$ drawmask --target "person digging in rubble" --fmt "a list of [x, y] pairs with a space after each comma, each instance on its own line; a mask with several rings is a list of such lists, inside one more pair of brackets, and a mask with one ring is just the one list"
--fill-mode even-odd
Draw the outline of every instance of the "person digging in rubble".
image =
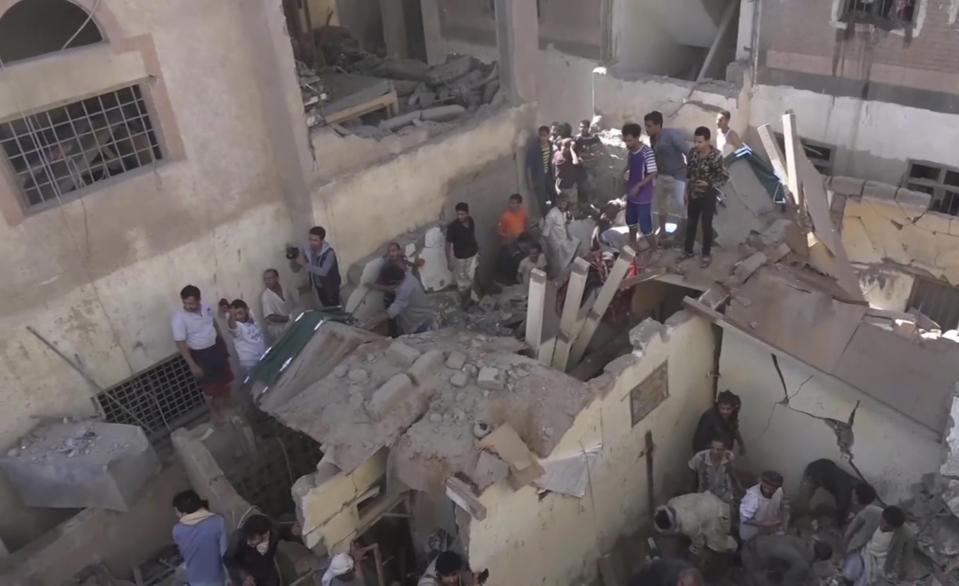
[[732, 505], [735, 497], [743, 491], [734, 473], [733, 466], [735, 458], [734, 453], [726, 447], [730, 442], [724, 434], [713, 437], [709, 449], [698, 452], [690, 459], [688, 466], [691, 472], [691, 486], [698, 492], [710, 492], [727, 504]]
[[294, 316], [294, 307], [296, 306], [295, 289], [284, 289], [280, 282], [279, 273], [275, 268], [264, 271], [263, 276], [264, 289], [261, 295], [261, 311], [263, 316], [268, 343], [274, 343], [280, 339], [291, 324]]
[[223, 558], [225, 566], [238, 580], [239, 586], [278, 586], [282, 584], [275, 560], [278, 545], [281, 540], [291, 541], [297, 539], [298, 529], [295, 525], [291, 528], [275, 528], [270, 519], [263, 515], [257, 514], [249, 517], [234, 537]]
[[554, 184], [554, 176], [552, 164], [553, 156], [553, 146], [550, 140], [550, 129], [546, 126], [539, 126], [537, 137], [527, 146], [526, 162], [527, 178], [531, 192], [535, 194], [540, 214], [544, 216], [555, 197]]
[[784, 532], [788, 526], [788, 506], [782, 489], [783, 481], [782, 475], [774, 471], [763, 471], [760, 477], [761, 481], [747, 490], [740, 504], [739, 511], [740, 516], [739, 531], [740, 538], [744, 543], [759, 535], [770, 535]]
[[687, 184], [686, 193], [687, 219], [684, 250], [684, 258], [691, 258], [694, 254], [693, 249], [698, 228], [701, 220], [702, 234], [701, 264], [704, 268], [711, 263], [711, 249], [713, 237], [713, 217], [715, 213], [718, 189], [728, 181], [729, 175], [724, 165], [721, 153], [710, 143], [711, 132], [708, 128], [701, 126], [695, 130], [695, 144], [687, 156]]
[[225, 311], [228, 330], [232, 337], [240, 368], [240, 375], [242, 379], [248, 376], [266, 350], [266, 346], [263, 335], [258, 324], [252, 315], [247, 304], [239, 299], [235, 299]]
[[860, 482], [851, 490], [850, 507], [853, 517], [844, 531], [841, 543], [844, 556], [859, 551], [868, 543], [879, 526], [883, 511], [882, 507], [876, 504], [877, 495], [875, 490], [870, 484]]
[[866, 544], [857, 550], [848, 552], [843, 561], [843, 577], [854, 586], [884, 586], [898, 584], [905, 579], [912, 560], [915, 536], [912, 530], [905, 525], [906, 515], [899, 506], [888, 506], [882, 511], [878, 525]]
[[658, 507], [654, 514], [654, 528], [664, 535], [682, 535], [690, 540], [689, 551], [695, 555], [703, 555], [707, 549], [717, 553], [732, 553], [736, 551], [737, 545], [735, 540], [731, 535], [731, 507], [709, 491], [680, 495], [669, 500], [665, 506]]
[[478, 266], [478, 257], [479, 249], [475, 233], [475, 224], [469, 213], [469, 205], [464, 202], [458, 202], [455, 207], [456, 219], [448, 224], [446, 234], [448, 268], [453, 273], [462, 306], [466, 308], [470, 304], [473, 291], [475, 274]]
[[470, 586], [484, 584], [488, 576], [488, 571], [477, 573], [471, 572], [460, 555], [450, 551], [443, 551], [429, 565], [416, 586]]
[[401, 334], [412, 334], [426, 332], [434, 327], [434, 307], [416, 277], [396, 264], [389, 264], [384, 269], [383, 276], [384, 286], [393, 293], [393, 301], [386, 310], [371, 317], [363, 324], [364, 328], [372, 330], [389, 319], [395, 319], [399, 330]]
[[329, 566], [321, 577], [321, 586], [347, 586], [353, 584], [357, 584], [355, 569], [355, 563], [353, 557], [346, 553], [339, 553], [334, 556], [331, 561]]
[[[845, 524], [852, 509], [852, 503], [856, 490], [866, 490], [857, 488], [863, 483], [855, 476], [844, 470], [830, 459], [822, 458], [809, 463], [804, 470], [799, 492], [798, 503], [808, 509], [816, 523], [825, 522], [836, 527], [840, 527]], [[869, 502], [876, 497], [874, 491]]]
[[529, 244], [527, 256], [520, 262], [517, 272], [517, 279], [524, 287], [528, 288], [532, 271], [535, 269], [545, 270], [547, 266], [546, 257], [542, 250], [542, 246], [538, 242], [533, 242]]
[[832, 547], [827, 543], [814, 539], [810, 543], [797, 536], [784, 535], [758, 535], [743, 546], [742, 553], [743, 565], [750, 577], [753, 586], [803, 586], [811, 583], [814, 578], [813, 563], [829, 560], [832, 556]]
[[727, 389], [718, 394], [716, 403], [700, 417], [693, 439], [693, 454], [710, 448], [713, 437], [724, 436], [729, 442], [726, 449], [733, 450], [734, 443], [738, 444], [740, 454], [746, 454], [746, 448], [739, 431], [738, 415], [741, 407], [740, 397]]
[[200, 289], [192, 285], [186, 285], [180, 292], [182, 307], [175, 312], [171, 322], [173, 338], [180, 353], [196, 380], [214, 423], [218, 424], [223, 421], [225, 411], [231, 407], [230, 387], [234, 377], [229, 361], [229, 352], [216, 324], [213, 309], [201, 300]]
[[685, 157], [691, 146], [677, 129], [663, 127], [664, 120], [661, 112], [654, 111], [644, 115], [644, 125], [654, 152], [658, 171], [654, 193], [654, 206], [658, 216], [660, 245], [669, 239], [666, 229], [671, 207], [674, 213], [678, 214], [676, 236], [681, 237], [685, 232], [684, 228], [686, 216], [685, 195], [686, 190], [687, 170]]
[[[383, 259], [383, 264], [372, 287], [383, 293], [383, 308], [388, 309], [395, 299], [396, 283], [388, 284], [386, 277], [386, 269], [392, 265], [399, 266], [405, 272], [415, 268], [422, 267], [426, 262], [422, 259], [411, 261], [407, 259], [404, 251], [397, 242], [390, 242], [387, 247], [387, 251]], [[401, 334], [395, 319], [388, 320], [390, 337], [395, 337]]]
[[188, 583], [191, 586], [223, 586], [228, 582], [222, 559], [228, 544], [226, 523], [223, 517], [208, 511], [208, 505], [192, 490], [186, 490], [174, 496], [172, 504], [179, 519], [172, 529], [173, 539], [185, 564]]
[[640, 141], [642, 129], [635, 123], [627, 123], [622, 128], [622, 135], [627, 148], [627, 167], [623, 174], [626, 184], [626, 221], [629, 232], [629, 245], [636, 245], [638, 230], [645, 238], [651, 238], [653, 234], [652, 209], [654, 192], [654, 183], [658, 173], [654, 151]]
[[684, 560], [676, 558], [654, 558], [644, 562], [640, 569], [628, 579], [627, 586], [704, 586], [703, 577], [697, 569]]
[[340, 305], [340, 292], [341, 280], [336, 253], [326, 238], [326, 230], [320, 226], [315, 226], [309, 230], [308, 243], [300, 248], [299, 254], [290, 265], [294, 273], [305, 268], [308, 273], [309, 279], [320, 306], [324, 308], [336, 307]]
[[572, 138], [564, 138], [560, 143], [553, 159], [556, 177], [556, 191], [560, 196], [564, 196], [572, 202], [577, 201], [579, 197], [577, 185], [577, 179], [581, 162], [573, 146], [574, 142]]

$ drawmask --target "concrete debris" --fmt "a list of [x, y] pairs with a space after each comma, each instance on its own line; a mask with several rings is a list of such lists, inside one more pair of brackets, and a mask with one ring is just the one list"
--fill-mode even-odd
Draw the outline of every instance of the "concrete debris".
[[466, 362], [467, 357], [466, 354], [458, 351], [452, 351], [447, 358], [445, 363], [447, 367], [455, 370], [459, 370], [463, 367]]
[[379, 388], [374, 393], [368, 407], [371, 416], [375, 419], [381, 419], [384, 415], [395, 407], [412, 393], [413, 389], [413, 382], [407, 374], [396, 374], [389, 379]]
[[458, 506], [470, 514], [475, 519], [481, 521], [486, 518], [487, 511], [486, 508], [475, 495], [469, 485], [457, 478], [449, 478], [446, 482], [446, 495]]
[[479, 370], [477, 377], [477, 384], [482, 388], [490, 390], [501, 390], [503, 387], [503, 382], [498, 369], [490, 367], [484, 367]]
[[349, 367], [344, 364], [340, 364], [335, 367], [333, 373], [335, 377], [342, 378], [348, 375]]
[[468, 380], [468, 376], [463, 372], [459, 372], [450, 377], [450, 384], [456, 387], [463, 387], [467, 384]]
[[492, 451], [509, 464], [511, 473], [509, 479], [510, 483], [514, 490], [526, 485], [543, 475], [545, 471], [536, 458], [514, 429], [508, 424], [504, 424], [478, 442], [477, 447]]
[[392, 359], [403, 365], [408, 366], [412, 365], [420, 355], [419, 351], [398, 340], [396, 340], [389, 345], [388, 354]]
[[510, 469], [508, 464], [500, 458], [486, 451], [481, 451], [475, 469], [471, 476], [471, 478], [481, 492], [494, 483], [505, 481], [509, 474]]
[[357, 368], [349, 370], [348, 377], [352, 382], [357, 383], [361, 383], [365, 382], [368, 378], [368, 373], [362, 369]]

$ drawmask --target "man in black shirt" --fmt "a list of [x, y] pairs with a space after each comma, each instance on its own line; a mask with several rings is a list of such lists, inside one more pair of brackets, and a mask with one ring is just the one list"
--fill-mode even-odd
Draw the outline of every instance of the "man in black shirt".
[[475, 224], [469, 213], [469, 207], [467, 203], [461, 202], [455, 205], [456, 219], [447, 226], [446, 234], [448, 267], [454, 276], [464, 309], [470, 303], [473, 286], [473, 282], [478, 262], [478, 246], [475, 235]]
[[232, 576], [240, 580], [232, 582], [238, 586], [282, 586], [275, 562], [276, 553], [279, 541], [295, 539], [296, 530], [274, 528], [271, 521], [265, 515], [251, 515], [237, 532], [223, 558], [224, 564]]

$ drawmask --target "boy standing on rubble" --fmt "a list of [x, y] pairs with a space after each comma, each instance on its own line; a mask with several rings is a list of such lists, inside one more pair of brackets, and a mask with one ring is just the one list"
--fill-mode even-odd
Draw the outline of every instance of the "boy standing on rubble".
[[711, 263], [711, 248], [713, 237], [712, 221], [716, 210], [717, 190], [728, 181], [729, 175], [725, 168], [721, 154], [710, 142], [711, 134], [708, 128], [702, 126], [695, 129], [695, 145], [690, 151], [687, 157], [687, 180], [686, 199], [688, 220], [686, 228], [684, 252], [685, 259], [692, 257], [698, 225], [701, 219], [702, 233], [701, 266], [706, 267]]
[[461, 300], [462, 305], [465, 309], [470, 303], [473, 289], [475, 273], [478, 265], [478, 255], [479, 249], [475, 234], [475, 224], [469, 213], [469, 205], [464, 202], [458, 202], [455, 207], [456, 219], [448, 224], [446, 234], [448, 268], [453, 273]]
[[336, 253], [330, 244], [326, 240], [326, 230], [320, 226], [316, 226], [310, 229], [308, 244], [302, 247], [298, 255], [291, 264], [291, 268], [296, 272], [303, 268], [309, 272], [309, 279], [321, 307], [326, 308], [340, 306], [340, 290], [341, 280]]
[[686, 207], [684, 203], [686, 189], [687, 171], [685, 156], [691, 146], [678, 130], [671, 128], [663, 128], [664, 119], [661, 112], [655, 111], [645, 114], [644, 121], [645, 128], [650, 138], [650, 143], [655, 155], [658, 172], [655, 188], [654, 202], [659, 219], [660, 237], [664, 241], [669, 238], [665, 227], [672, 207], [679, 216], [675, 234], [681, 238], [685, 231]]
[[630, 245], [635, 245], [638, 231], [645, 237], [652, 237], [653, 233], [652, 210], [654, 186], [658, 171], [655, 156], [652, 150], [640, 141], [641, 129], [637, 123], [627, 123], [622, 128], [622, 135], [627, 148], [627, 167], [624, 174], [626, 185], [626, 223], [628, 227]]

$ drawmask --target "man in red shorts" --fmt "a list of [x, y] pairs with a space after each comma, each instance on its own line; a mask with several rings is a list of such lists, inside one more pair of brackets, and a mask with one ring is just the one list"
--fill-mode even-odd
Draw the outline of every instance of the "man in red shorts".
[[180, 353], [188, 365], [199, 386], [214, 423], [223, 422], [224, 413], [230, 406], [230, 388], [234, 377], [229, 362], [228, 350], [215, 323], [213, 309], [201, 300], [200, 290], [196, 286], [188, 285], [180, 291], [182, 307], [176, 311], [172, 319], [172, 327], [173, 337]]

